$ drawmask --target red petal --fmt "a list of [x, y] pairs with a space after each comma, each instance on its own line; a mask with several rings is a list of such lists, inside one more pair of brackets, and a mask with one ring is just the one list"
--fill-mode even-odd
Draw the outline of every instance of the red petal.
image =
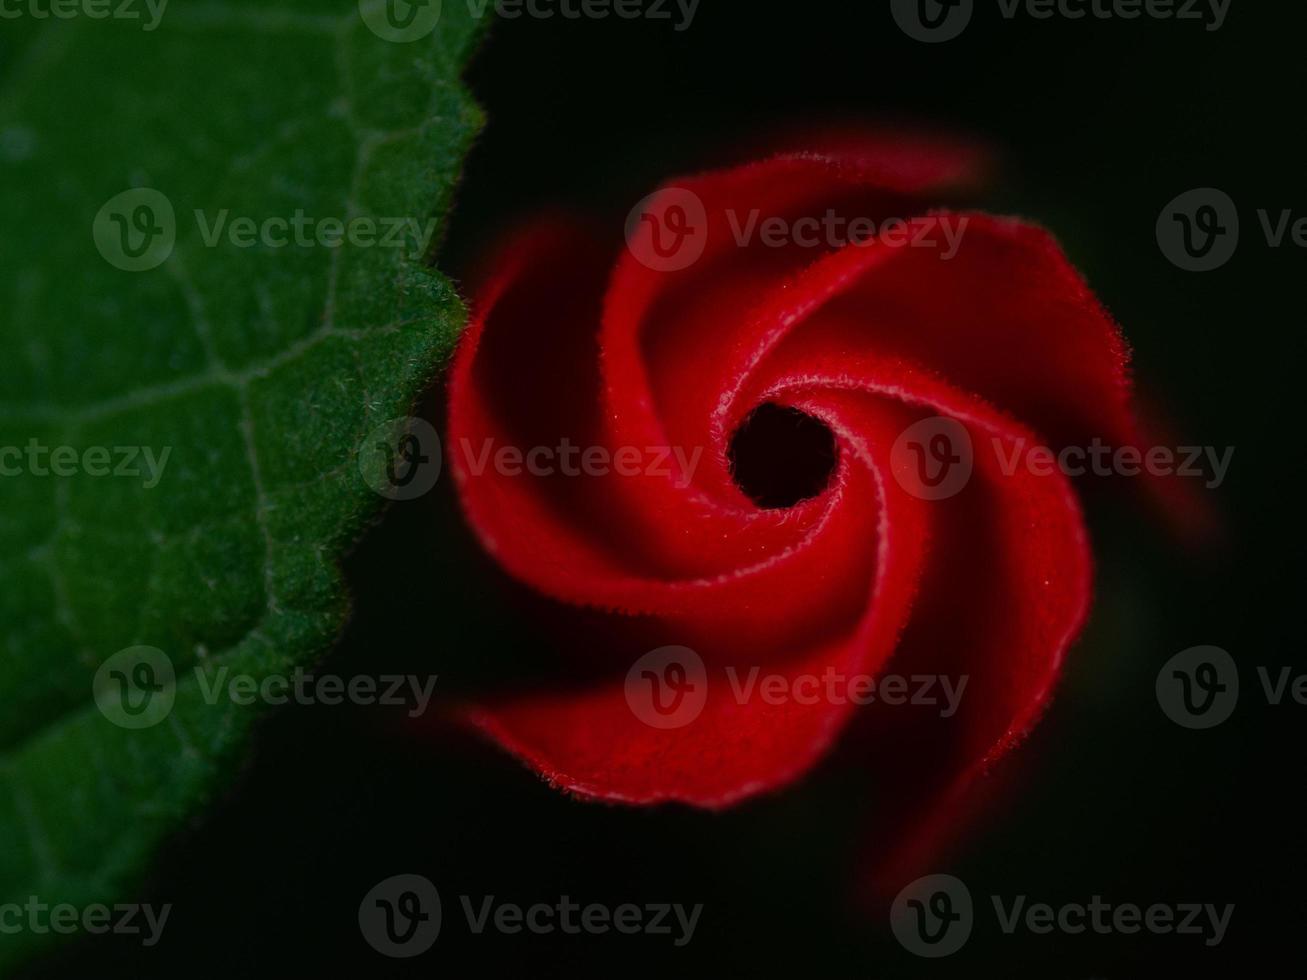
[[[895, 790], [920, 842], [936, 835], [945, 803], [1029, 729], [1048, 700], [1067, 648], [1084, 621], [1091, 569], [1079, 508], [1066, 478], [1005, 471], [991, 446], [1102, 439], [1118, 446], [1138, 440], [1129, 406], [1125, 347], [1110, 320], [1046, 233], [1017, 222], [971, 214], [957, 256], [875, 243], [832, 249], [737, 247], [729, 225], [756, 208], [762, 216], [812, 214], [829, 205], [844, 215], [926, 215], [920, 196], [963, 181], [975, 172], [976, 154], [940, 142], [844, 138], [838, 153], [786, 155], [744, 168], [684, 180], [656, 195], [641, 212], [663, 220], [688, 190], [704, 205], [704, 255], [689, 268], [659, 272], [640, 262], [642, 227], [609, 276], [610, 258], [589, 228], [557, 219], [528, 230], [505, 252], [476, 302], [451, 382], [449, 451], [461, 501], [479, 539], [512, 575], [564, 605], [621, 613], [622, 639], [604, 650], [598, 678], [556, 690], [509, 694], [469, 712], [477, 725], [552, 781], [585, 796], [645, 803], [673, 799], [713, 808], [791, 781], [813, 766], [853, 714], [849, 703], [771, 703], [756, 695], [740, 704], [726, 671], [743, 685], [751, 668], [788, 677], [884, 673], [969, 677], [958, 715], [942, 720], [879, 704], [863, 712], [869, 769]], [[790, 509], [761, 511], [734, 485], [727, 456], [731, 435], [754, 408], [770, 400], [824, 420], [840, 445], [840, 461], [827, 491]], [[511, 476], [477, 464], [483, 446], [554, 447], [565, 437], [578, 447], [674, 447], [703, 454], [702, 466], [626, 477]], [[977, 446], [974, 479], [952, 499], [928, 502], [906, 491], [894, 474], [893, 446], [908, 425], [938, 414], [959, 421]], [[627, 671], [642, 654], [663, 643], [690, 646], [704, 661], [708, 686], [701, 714], [682, 728], [654, 728], [631, 709]]]

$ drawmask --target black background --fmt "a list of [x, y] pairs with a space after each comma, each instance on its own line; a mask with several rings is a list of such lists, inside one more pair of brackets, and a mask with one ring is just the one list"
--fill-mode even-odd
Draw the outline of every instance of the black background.
[[[456, 273], [527, 210], [549, 203], [625, 210], [662, 178], [724, 159], [736, 143], [797, 119], [916, 120], [983, 135], [1003, 153], [990, 208], [1038, 219], [1054, 231], [1129, 336], [1140, 386], [1167, 405], [1185, 442], [1237, 449], [1229, 479], [1215, 495], [1227, 523], [1227, 545], [1202, 555], [1183, 550], [1132, 499], [1094, 498], [1089, 509], [1098, 567], [1096, 606], [1051, 713], [1019, 753], [1017, 790], [942, 870], [962, 876], [981, 905], [976, 932], [964, 951], [945, 961], [918, 961], [895, 943], [882, 912], [853, 902], [863, 808], [894, 791], [830, 762], [790, 789], [716, 816], [678, 808], [639, 810], [574, 802], [490, 747], [446, 733], [415, 735], [390, 714], [360, 709], [287, 707], [262, 726], [248, 769], [204, 819], [173, 841], [139, 898], [176, 906], [159, 947], [143, 950], [121, 938], [83, 941], [38, 966], [35, 976], [232, 976], [289, 968], [306, 974], [507, 976], [720, 975], [1099, 977], [1214, 976], [1298, 955], [1305, 908], [1301, 786], [1307, 707], [1265, 705], [1254, 668], [1299, 665], [1302, 540], [1297, 534], [1302, 253], [1268, 248], [1257, 233], [1256, 208], [1307, 210], [1302, 188], [1301, 5], [1234, 0], [1223, 29], [1208, 33], [1201, 22], [1000, 19], [995, 0], [978, 0], [975, 20], [959, 40], [925, 46], [900, 33], [885, 3], [748, 3], [705, 0], [689, 31], [661, 22], [522, 20], [498, 24], [469, 75], [490, 123], [470, 161], [442, 264]], [[439, 700], [550, 664], [547, 642], [496, 604], [504, 582], [468, 542], [443, 484], [430, 498], [394, 507], [348, 562], [358, 609], [344, 641], [321, 669], [342, 673], [437, 672]], [[473, 936], [461, 919], [460, 894], [518, 901], [705, 903], [694, 940], [678, 950], [667, 937]], [[1198, 902], [1237, 906], [1225, 943], [1211, 950], [1193, 936], [1002, 935], [985, 900], [991, 893], [1037, 901]], [[1232, 721], [1210, 732], [1186, 732], [1162, 716], [1152, 685], [1162, 663], [1195, 644], [1219, 644], [1239, 660], [1246, 693]], [[363, 895], [382, 878], [407, 871], [428, 876], [445, 897], [445, 927], [434, 949], [414, 962], [384, 960], [360, 938], [356, 914]], [[1177, 271], [1158, 251], [1153, 228], [1163, 206], [1186, 189], [1221, 187], [1240, 205], [1245, 241], [1223, 270], [1198, 275]]]

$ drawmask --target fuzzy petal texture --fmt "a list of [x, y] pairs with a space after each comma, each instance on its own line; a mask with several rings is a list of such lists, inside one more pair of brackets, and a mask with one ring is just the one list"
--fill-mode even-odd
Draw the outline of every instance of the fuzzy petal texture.
[[[505, 695], [467, 709], [471, 722], [554, 784], [588, 798], [646, 804], [670, 800], [714, 809], [793, 782], [817, 763], [846, 729], [864, 750], [865, 764], [890, 785], [904, 853], [930, 847], [974, 778], [1027, 734], [1050, 699], [1065, 655], [1085, 620], [1091, 590], [1090, 552], [1076, 495], [1069, 479], [1002, 465], [1020, 447], [1141, 443], [1130, 404], [1127, 349], [1118, 330], [1050, 236], [1027, 223], [937, 207], [978, 175], [984, 156], [964, 144], [915, 136], [846, 133], [745, 166], [674, 181], [647, 199], [623, 242], [579, 216], [550, 215], [521, 230], [487, 267], [450, 380], [448, 450], [460, 500], [477, 538], [510, 575], [575, 615], [576, 658], [559, 665], [559, 684]], [[765, 403], [800, 412], [828, 428], [839, 451], [825, 490], [788, 508], [762, 509], [737, 485], [730, 452], [733, 435]], [[887, 673], [968, 678], [957, 713], [947, 719], [846, 697], [763, 697], [749, 677], [780, 676], [791, 692], [810, 691], [812, 677], [879, 677]], [[701, 705], [684, 725], [654, 726], [633, 707], [632, 663], [662, 644], [689, 647], [703, 663]], [[903, 473], [902, 436], [915, 423], [952, 419], [974, 446], [973, 473], [961, 490], [940, 500], [916, 491]], [[752, 219], [903, 216], [907, 234], [778, 246], [743, 230]], [[495, 450], [562, 446], [601, 448], [610, 461], [625, 449], [646, 465], [601, 474], [528, 473], [494, 464]], [[702, 252], [682, 269], [646, 261], [659, 229], [684, 226], [686, 201], [703, 209], [690, 231]], [[954, 251], [914, 246], [943, 225], [962, 230]], [[596, 618], [613, 627], [595, 641]]]

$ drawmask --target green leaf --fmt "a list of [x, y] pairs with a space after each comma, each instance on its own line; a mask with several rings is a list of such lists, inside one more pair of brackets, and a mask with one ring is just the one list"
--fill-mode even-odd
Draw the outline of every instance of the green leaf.
[[[406, 231], [403, 249], [367, 243], [233, 245], [230, 223], [211, 245], [204, 237], [220, 220], [311, 219], [442, 219], [480, 115], [458, 80], [480, 32], [462, 4], [449, 4], [426, 36], [402, 43], [377, 36], [352, 0], [178, 0], [152, 30], [125, 20], [7, 21], [0, 46], [0, 375], [0, 750], [0, 903], [87, 904], [120, 900], [137, 884], [157, 846], [216, 795], [240, 758], [258, 709], [204, 697], [196, 667], [267, 677], [308, 663], [336, 639], [348, 607], [337, 562], [385, 501], [369, 488], [358, 454], [370, 431], [406, 412], [452, 346], [464, 314], [451, 284], [430, 269], [419, 236]], [[163, 651], [177, 676], [172, 710], [150, 727], [124, 728], [99, 709], [92, 689], [97, 670], [119, 651], [142, 645]], [[28, 931], [0, 936], [0, 969], [8, 969], [53, 938]], [[57, 476], [40, 448], [72, 447], [78, 459]], [[136, 477], [117, 475], [128, 447], [139, 447]], [[111, 451], [110, 476], [89, 454], [94, 446]], [[173, 212], [175, 242], [169, 250], [167, 205]]]

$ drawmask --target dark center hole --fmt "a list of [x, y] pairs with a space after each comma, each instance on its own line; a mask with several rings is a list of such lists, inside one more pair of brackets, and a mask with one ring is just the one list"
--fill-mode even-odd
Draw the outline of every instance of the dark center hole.
[[825, 489], [835, 468], [838, 453], [834, 435], [822, 422], [800, 411], [766, 402], [750, 414], [733, 436], [728, 454], [733, 478], [742, 491], [761, 507], [769, 509], [786, 508], [819, 494]]

